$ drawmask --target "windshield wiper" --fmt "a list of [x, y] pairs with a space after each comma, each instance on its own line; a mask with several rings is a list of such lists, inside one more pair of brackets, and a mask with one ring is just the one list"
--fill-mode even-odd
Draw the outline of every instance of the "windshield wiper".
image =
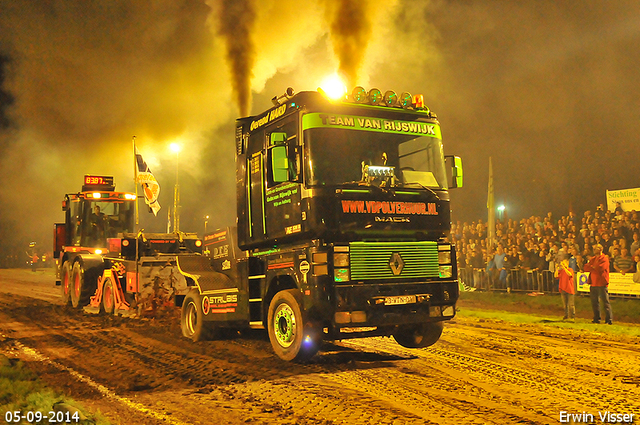
[[410, 185], [416, 185], [423, 189], [427, 190], [428, 191], [435, 196], [435, 197], [438, 201], [442, 200], [440, 198], [434, 190], [426, 186], [425, 186], [418, 182], [410, 182], [408, 183], [402, 183], [403, 188], [404, 187], [408, 187]]
[[389, 189], [389, 188], [377, 186], [363, 181], [353, 181], [349, 182], [345, 182], [338, 185], [341, 186], [354, 186], [361, 187], [378, 189], [380, 191], [384, 193], [388, 193]]

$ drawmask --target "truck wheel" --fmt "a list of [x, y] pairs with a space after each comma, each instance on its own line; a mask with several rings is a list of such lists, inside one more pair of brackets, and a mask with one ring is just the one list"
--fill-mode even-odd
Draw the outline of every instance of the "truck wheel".
[[81, 301], [82, 293], [84, 286], [84, 269], [80, 262], [75, 262], [72, 269], [72, 275], [70, 297], [73, 308], [82, 308]]
[[95, 292], [97, 277], [96, 269], [94, 268], [85, 271], [83, 266], [79, 261], [74, 263], [72, 270], [72, 277], [70, 291], [72, 308], [81, 308], [85, 306], [89, 303], [91, 295]]
[[108, 314], [113, 314], [114, 312], [115, 301], [114, 300], [114, 286], [112, 278], [109, 277], [104, 279], [102, 291], [102, 306], [104, 311]]
[[63, 305], [66, 306], [70, 304], [71, 296], [70, 292], [72, 288], [72, 269], [71, 265], [69, 261], [65, 261], [63, 264], [61, 274], [62, 274], [61, 279], [61, 292]]
[[182, 335], [196, 342], [213, 338], [214, 330], [215, 330], [212, 324], [204, 321], [204, 315], [202, 309], [202, 300], [200, 296], [197, 292], [193, 291], [186, 295], [182, 305], [181, 320]]
[[439, 339], [443, 330], [443, 322], [433, 322], [431, 323], [426, 323], [399, 327], [393, 334], [394, 339], [401, 345], [408, 348], [421, 348], [428, 347], [436, 343]]
[[268, 331], [271, 344], [276, 354], [285, 361], [302, 361], [310, 359], [317, 353], [321, 342], [319, 330], [310, 322], [305, 323], [300, 307], [295, 295], [298, 290], [285, 290], [277, 293], [270, 303], [268, 314]]

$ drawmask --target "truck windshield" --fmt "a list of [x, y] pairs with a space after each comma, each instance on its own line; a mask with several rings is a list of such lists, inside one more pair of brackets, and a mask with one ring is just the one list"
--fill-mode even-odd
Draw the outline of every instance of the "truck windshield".
[[107, 238], [119, 237], [123, 232], [133, 232], [133, 221], [134, 203], [130, 201], [99, 201], [86, 199], [72, 204], [72, 212], [74, 227], [72, 234], [72, 239], [75, 245], [91, 247], [105, 247], [107, 242]]
[[336, 186], [361, 182], [363, 165], [395, 167], [395, 174], [399, 185], [406, 187], [448, 188], [444, 164], [442, 141], [434, 137], [326, 128], [305, 129], [306, 163], [307, 184], [314, 186]]

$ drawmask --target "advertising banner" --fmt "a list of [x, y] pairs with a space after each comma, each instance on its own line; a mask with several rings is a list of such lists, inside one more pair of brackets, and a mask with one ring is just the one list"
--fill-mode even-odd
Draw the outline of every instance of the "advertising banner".
[[640, 211], [640, 188], [628, 189], [611, 191], [607, 190], [606, 192], [607, 204], [607, 209], [610, 211], [614, 211], [616, 207], [617, 203], [619, 203], [623, 211]]
[[[609, 278], [610, 281], [608, 289], [610, 295], [629, 295], [640, 296], [640, 283], [635, 283], [633, 280], [633, 273], [628, 273], [624, 275], [620, 273], [610, 273]], [[579, 272], [577, 275], [577, 286], [578, 292], [589, 292], [591, 286], [587, 283], [589, 274], [588, 272]]]

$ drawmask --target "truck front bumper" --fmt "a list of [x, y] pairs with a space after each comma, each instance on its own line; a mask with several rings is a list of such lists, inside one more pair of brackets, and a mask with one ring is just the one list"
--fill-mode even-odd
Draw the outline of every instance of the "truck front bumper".
[[358, 328], [377, 327], [388, 328], [401, 325], [449, 320], [455, 316], [455, 306], [459, 293], [457, 281], [438, 281], [436, 282], [365, 284], [340, 285], [335, 287], [335, 308], [332, 323], [335, 330], [343, 328]]

